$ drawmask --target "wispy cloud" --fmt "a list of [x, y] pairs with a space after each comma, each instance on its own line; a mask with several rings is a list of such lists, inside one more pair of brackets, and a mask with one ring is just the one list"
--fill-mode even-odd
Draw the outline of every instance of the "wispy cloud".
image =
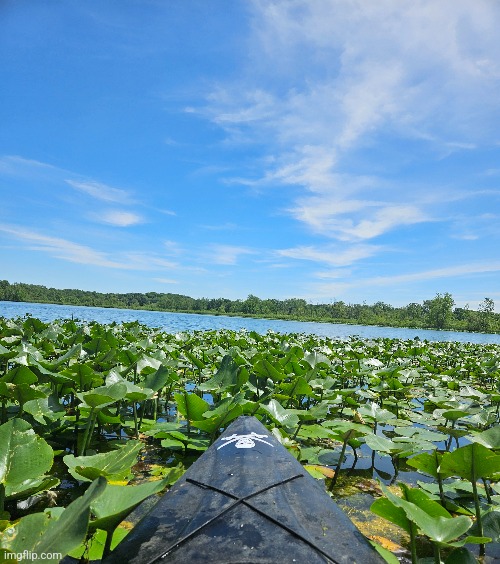
[[500, 272], [500, 261], [493, 261], [486, 263], [478, 262], [452, 266], [444, 268], [390, 276], [380, 276], [355, 280], [347, 282], [316, 284], [315, 288], [320, 295], [328, 295], [354, 288], [380, 286], [384, 287], [399, 286], [406, 283], [419, 282], [425, 282], [431, 280], [443, 278], [453, 278], [466, 277], [485, 273], [496, 272]]
[[295, 207], [290, 210], [293, 216], [308, 225], [312, 231], [325, 236], [345, 241], [365, 240], [374, 238], [398, 227], [419, 223], [432, 220], [429, 216], [416, 205], [392, 204], [384, 202], [343, 199], [324, 194], [316, 196], [305, 197], [298, 200]]
[[[441, 219], [420, 196], [434, 193], [435, 186], [419, 187], [419, 195], [393, 185], [389, 200], [383, 171], [379, 166], [369, 182], [353, 168], [349, 173], [349, 157], [376, 144], [379, 138], [423, 143], [428, 154], [438, 159], [455, 151], [473, 151], [483, 143], [497, 140], [491, 116], [500, 114], [497, 92], [500, 85], [500, 48], [496, 31], [500, 25], [500, 13], [489, 0], [477, 0], [472, 11], [465, 0], [444, 0], [438, 3], [427, 0], [406, 3], [390, 0], [375, 3], [361, 2], [345, 4], [344, 0], [277, 0], [271, 3], [264, 0], [254, 0], [251, 4], [253, 23], [250, 45], [252, 73], [242, 72], [240, 80], [215, 87], [209, 98], [207, 107], [199, 111], [225, 130], [231, 143], [256, 142], [267, 148], [268, 159], [260, 159], [261, 175], [231, 179], [252, 186], [292, 185], [303, 189], [303, 193], [286, 211], [317, 234], [342, 240], [361, 240], [372, 239], [404, 226]], [[339, 179], [350, 179], [347, 188]]]
[[49, 164], [15, 155], [5, 155], [0, 158], [0, 173], [18, 177], [32, 176], [34, 174], [42, 174], [53, 173], [59, 169]]
[[93, 249], [88, 246], [79, 244], [62, 238], [49, 236], [45, 235], [19, 227], [0, 225], [0, 231], [8, 235], [17, 240], [25, 243], [25, 248], [32, 251], [38, 251], [46, 253], [55, 258], [71, 262], [111, 268], [132, 268], [129, 266], [108, 258], [107, 254]]
[[172, 216], [173, 216], [177, 215], [175, 211], [167, 209], [157, 209], [156, 211], [165, 215]]
[[171, 256], [178, 256], [182, 254], [183, 252], [183, 248], [179, 242], [168, 240], [163, 242], [163, 246], [166, 253]]
[[66, 183], [76, 190], [84, 193], [98, 200], [123, 204], [134, 204], [135, 202], [128, 191], [121, 189], [112, 187], [102, 183], [93, 181], [83, 181], [70, 179], [66, 179]]
[[139, 224], [144, 222], [144, 218], [136, 213], [118, 210], [110, 210], [105, 212], [100, 213], [92, 214], [92, 216], [96, 221], [110, 225], [121, 227], [127, 227]]
[[89, 179], [82, 178], [82, 175], [47, 163], [15, 155], [5, 155], [0, 158], [0, 174], [42, 182], [50, 182], [53, 196], [63, 192], [62, 188], [69, 186], [76, 191], [85, 194], [95, 200], [124, 205], [134, 205], [138, 203], [130, 191], [110, 186], [104, 183]]
[[160, 256], [146, 252], [138, 253], [123, 251], [119, 253], [113, 253], [110, 259], [110, 253], [97, 250], [87, 245], [83, 245], [64, 238], [51, 236], [18, 226], [0, 224], [0, 232], [17, 241], [21, 242], [26, 250], [45, 253], [54, 258], [74, 263], [117, 269], [132, 270], [154, 270], [173, 269], [177, 267], [176, 263], [164, 259]]
[[214, 244], [209, 247], [205, 258], [214, 264], [223, 265], [233, 265], [237, 264], [239, 257], [243, 255], [248, 255], [255, 254], [255, 251], [247, 247], [239, 246], [216, 244]]
[[339, 267], [348, 266], [361, 259], [367, 258], [377, 253], [381, 248], [369, 245], [360, 245], [345, 249], [334, 247], [325, 247], [319, 248], [312, 246], [300, 246], [293, 248], [280, 250], [276, 251], [278, 256], [302, 260], [312, 261], [331, 266]]

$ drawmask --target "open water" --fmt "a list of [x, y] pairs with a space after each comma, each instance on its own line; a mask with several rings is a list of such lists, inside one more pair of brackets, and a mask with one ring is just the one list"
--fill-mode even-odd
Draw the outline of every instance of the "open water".
[[58, 319], [67, 319], [72, 318], [84, 321], [95, 321], [102, 323], [138, 321], [146, 326], [161, 328], [170, 333], [186, 331], [221, 329], [246, 330], [264, 334], [270, 330], [281, 333], [304, 333], [333, 338], [344, 339], [355, 336], [365, 339], [378, 338], [418, 339], [432, 341], [453, 341], [477, 343], [491, 343], [500, 344], [500, 334], [489, 334], [371, 326], [330, 323], [322, 323], [207, 315], [174, 313], [153, 311], [77, 306], [0, 301], [0, 317], [11, 318], [21, 317], [28, 314], [45, 322], [49, 322]]

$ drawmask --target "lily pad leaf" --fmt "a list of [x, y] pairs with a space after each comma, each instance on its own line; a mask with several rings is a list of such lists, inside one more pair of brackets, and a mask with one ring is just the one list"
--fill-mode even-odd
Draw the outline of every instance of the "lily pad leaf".
[[396, 419], [396, 415], [385, 409], [380, 407], [377, 403], [372, 402], [364, 406], [360, 406], [358, 410], [361, 415], [365, 418], [367, 418], [377, 422], [386, 422], [392, 419]]
[[239, 379], [240, 367], [234, 360], [231, 355], [225, 355], [222, 360], [220, 367], [214, 376], [205, 382], [199, 385], [198, 389], [202, 391], [209, 391], [211, 390], [224, 391], [242, 384]]
[[203, 416], [210, 408], [210, 404], [194, 393], [182, 392], [184, 393], [174, 394], [174, 397], [177, 403], [177, 410], [189, 421], [202, 420]]
[[[429, 537], [435, 542], [445, 544], [451, 542], [464, 534], [472, 526], [472, 520], [465, 516], [453, 517], [448, 515], [447, 517], [440, 515], [436, 516], [432, 515], [414, 503], [398, 497], [382, 486], [381, 486], [386, 497], [396, 506], [402, 508], [409, 520], [415, 523], [423, 533]], [[444, 508], [440, 508], [445, 512]]]
[[371, 506], [370, 510], [375, 514], [386, 519], [392, 523], [404, 529], [409, 535], [410, 531], [410, 520], [407, 518], [406, 514], [402, 508], [396, 505], [387, 498], [383, 497], [382, 498], [376, 499]]
[[472, 442], [479, 443], [488, 448], [495, 450], [500, 449], [500, 425], [496, 425], [480, 433], [465, 437]]
[[472, 443], [461, 447], [450, 453], [444, 453], [441, 463], [439, 471], [448, 475], [454, 475], [468, 480], [474, 482], [481, 478], [487, 478], [492, 476], [500, 471], [500, 455], [496, 454], [491, 450], [479, 443]]
[[37, 377], [32, 370], [26, 366], [22, 365], [21, 366], [17, 366], [8, 371], [1, 379], [0, 377], [0, 382], [15, 384], [17, 385], [22, 384], [26, 384], [30, 385], [38, 381]]
[[465, 547], [461, 547], [456, 549], [452, 551], [446, 559], [444, 564], [477, 564], [477, 560], [473, 554], [467, 549]]
[[255, 372], [259, 377], [269, 379], [274, 382], [278, 382], [286, 378], [286, 373], [282, 371], [277, 370], [271, 362], [266, 359], [263, 359], [256, 362], [253, 368]]
[[93, 501], [91, 505], [92, 512], [97, 519], [90, 523], [90, 531], [101, 529], [109, 531], [113, 531], [124, 518], [140, 503], [146, 498], [163, 490], [169, 483], [169, 477], [162, 480], [148, 482], [135, 486], [119, 486], [107, 484], [102, 494]]
[[14, 490], [27, 480], [38, 478], [50, 469], [53, 463], [53, 450], [44, 439], [38, 436], [27, 422], [21, 419], [15, 418], [0, 426], [0, 483]]
[[398, 445], [388, 438], [377, 435], [372, 434], [365, 437], [365, 442], [371, 449], [380, 453], [385, 453], [392, 454], [401, 451], [402, 447]]
[[431, 453], [423, 452], [407, 460], [407, 464], [412, 467], [435, 478], [442, 477], [448, 477], [448, 475], [444, 475], [439, 469], [442, 458], [442, 454], [435, 451]]
[[64, 463], [68, 466], [69, 472], [77, 479], [81, 481], [92, 481], [95, 477], [100, 476], [108, 477], [110, 479], [116, 479], [119, 477], [123, 477], [129, 474], [132, 466], [136, 463], [138, 453], [144, 445], [139, 441], [130, 441], [124, 446], [120, 447], [116, 450], [110, 452], [97, 454], [90, 456], [80, 456], [68, 455], [63, 458]]
[[26, 480], [20, 484], [7, 484], [5, 490], [6, 500], [13, 500], [24, 499], [26, 498], [40, 492], [49, 490], [59, 485], [60, 481], [57, 478], [49, 476], [42, 476], [42, 477]]
[[282, 407], [280, 403], [277, 400], [273, 399], [266, 405], [260, 406], [267, 411], [271, 416], [274, 421], [282, 426], [292, 428], [298, 425], [299, 419], [297, 415], [294, 410], [289, 410]]
[[146, 375], [143, 381], [137, 384], [141, 387], [148, 388], [156, 392], [168, 384], [180, 379], [176, 372], [163, 365], [158, 368], [156, 372]]
[[[494, 543], [500, 542], [500, 510], [493, 510], [485, 514], [482, 518], [483, 534], [486, 536], [491, 538]], [[476, 534], [480, 531], [478, 531], [477, 523], [475, 523], [470, 531], [472, 534]]]
[[52, 395], [50, 396], [41, 398], [37, 398], [27, 401], [24, 405], [24, 411], [32, 415], [35, 420], [42, 425], [46, 424], [46, 419], [50, 421], [54, 421], [63, 417], [65, 413], [65, 409], [60, 405], [56, 396]]
[[244, 393], [240, 392], [233, 397], [224, 398], [213, 410], [208, 411], [203, 414], [204, 420], [197, 420], [192, 422], [192, 425], [208, 433], [212, 434], [222, 427], [226, 426], [234, 419], [243, 414], [245, 403], [252, 403], [245, 400]]
[[122, 382], [116, 382], [111, 385], [98, 387], [89, 392], [77, 394], [78, 398], [88, 406], [92, 408], [103, 407], [112, 404], [126, 396], [127, 392], [127, 386]]

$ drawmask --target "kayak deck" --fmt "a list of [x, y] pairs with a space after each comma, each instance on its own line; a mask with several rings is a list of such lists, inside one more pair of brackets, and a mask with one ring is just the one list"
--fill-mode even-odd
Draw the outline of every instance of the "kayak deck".
[[375, 564], [383, 560], [325, 491], [322, 483], [312, 478], [302, 466], [256, 418], [243, 416], [234, 421], [214, 443], [189, 469], [116, 548], [104, 562], [111, 564], [123, 562], [149, 564], [155, 562], [232, 563], [269, 563], [292, 562], [312, 564], [321, 562]]

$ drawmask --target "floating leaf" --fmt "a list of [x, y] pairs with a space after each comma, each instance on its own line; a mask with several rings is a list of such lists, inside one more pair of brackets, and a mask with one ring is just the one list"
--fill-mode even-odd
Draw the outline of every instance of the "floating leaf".
[[474, 482], [481, 478], [487, 478], [492, 476], [500, 471], [500, 456], [479, 443], [473, 443], [468, 445], [460, 447], [451, 453], [444, 453], [439, 470], [439, 471], [450, 476], [455, 475]]
[[335, 474], [335, 471], [329, 467], [316, 464], [307, 464], [303, 466], [314, 478], [319, 479], [329, 478], [333, 478]]
[[117, 486], [107, 484], [103, 492], [91, 504], [91, 509], [97, 520], [90, 522], [90, 531], [97, 529], [101, 529], [109, 531], [113, 531], [124, 518], [140, 503], [146, 498], [163, 490], [169, 484], [169, 479], [165, 478], [164, 480], [148, 482], [134, 486]]
[[269, 379], [274, 382], [278, 382], [285, 379], [286, 375], [284, 372], [277, 370], [273, 364], [267, 359], [262, 359], [257, 362], [253, 367], [254, 371], [259, 377]]
[[427, 498], [425, 502], [424, 508], [421, 507], [422, 503], [417, 504], [398, 497], [382, 486], [385, 496], [397, 507], [402, 508], [408, 519], [416, 524], [422, 532], [436, 542], [444, 544], [451, 542], [461, 536], [472, 526], [472, 520], [465, 516], [453, 517], [439, 504]]
[[127, 385], [121, 382], [117, 382], [108, 386], [103, 386], [96, 388], [89, 392], [77, 394], [78, 398], [88, 406], [92, 408], [104, 407], [124, 398], [127, 393]]
[[110, 452], [98, 454], [90, 456], [80, 456], [68, 455], [63, 458], [64, 463], [68, 466], [69, 472], [77, 479], [83, 481], [91, 481], [99, 476], [104, 476], [110, 479], [115, 479], [129, 475], [132, 466], [136, 463], [138, 452], [142, 449], [143, 445], [140, 441], [129, 441], [125, 446], [121, 446], [116, 450]]
[[240, 387], [244, 382], [239, 380], [240, 367], [233, 359], [231, 355], [225, 355], [217, 372], [213, 377], [198, 386], [199, 390], [204, 391], [216, 390], [220, 392], [236, 387]]
[[465, 437], [472, 442], [479, 443], [488, 448], [495, 450], [500, 449], [500, 426], [497, 425], [480, 433], [475, 434]]
[[[9, 495], [18, 494], [25, 489], [29, 489], [33, 485], [31, 480], [38, 478], [51, 468], [53, 461], [53, 451], [44, 439], [38, 436], [27, 422], [16, 418], [0, 426], [0, 487], [9, 487]], [[1, 512], [4, 507], [0, 507]]]
[[267, 405], [263, 404], [262, 407], [265, 411], [269, 413], [274, 421], [282, 426], [292, 428], [298, 425], [299, 419], [297, 415], [294, 410], [289, 410], [282, 407], [280, 403], [276, 400], [272, 399]]
[[203, 414], [210, 410], [210, 404], [194, 393], [183, 392], [183, 393], [173, 395], [177, 403], [177, 410], [189, 421], [201, 420], [203, 418]]

